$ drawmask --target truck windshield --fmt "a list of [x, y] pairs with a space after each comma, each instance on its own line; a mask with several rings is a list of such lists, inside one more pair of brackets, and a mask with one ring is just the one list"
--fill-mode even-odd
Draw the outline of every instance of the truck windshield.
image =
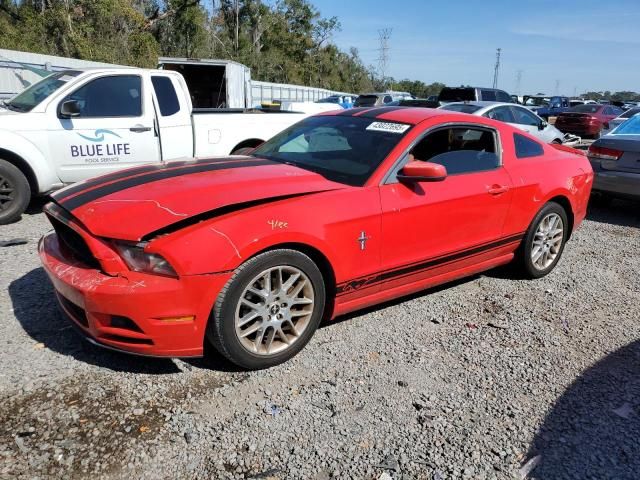
[[460, 87], [444, 87], [441, 91], [437, 99], [441, 102], [454, 102], [473, 101], [477, 100], [474, 88]]
[[292, 165], [321, 174], [330, 180], [354, 186], [362, 186], [410, 129], [411, 125], [396, 122], [378, 121], [374, 119], [335, 115], [310, 117], [285, 130], [253, 151], [251, 155]]
[[68, 70], [50, 75], [29, 87], [5, 103], [8, 108], [15, 111], [24, 112], [28, 112], [43, 101], [62, 86], [74, 78], [81, 73], [80, 71]]
[[550, 102], [550, 98], [536, 97], [528, 97], [525, 101], [525, 105], [528, 106], [549, 106]]

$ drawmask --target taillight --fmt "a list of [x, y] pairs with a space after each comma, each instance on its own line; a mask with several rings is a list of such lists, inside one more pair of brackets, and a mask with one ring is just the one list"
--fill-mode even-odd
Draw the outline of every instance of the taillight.
[[618, 160], [622, 156], [624, 152], [620, 150], [609, 148], [604, 147], [596, 146], [592, 144], [589, 148], [588, 152], [588, 156], [596, 159], [603, 160]]

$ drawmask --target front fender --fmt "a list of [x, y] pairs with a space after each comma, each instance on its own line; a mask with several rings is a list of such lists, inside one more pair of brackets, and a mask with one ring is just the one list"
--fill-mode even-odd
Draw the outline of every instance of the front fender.
[[33, 173], [36, 180], [38, 193], [44, 193], [63, 185], [59, 178], [51, 161], [47, 160], [42, 151], [34, 144], [26, 138], [14, 132], [6, 130], [0, 130], [0, 159], [5, 151], [13, 155], [8, 155], [6, 159], [10, 161], [12, 156], [16, 156], [23, 160]]

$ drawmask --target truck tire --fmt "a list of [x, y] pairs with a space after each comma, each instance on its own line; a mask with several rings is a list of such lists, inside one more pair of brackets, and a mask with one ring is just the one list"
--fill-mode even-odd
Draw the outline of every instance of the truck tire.
[[18, 220], [27, 207], [31, 198], [31, 191], [29, 183], [25, 176], [17, 167], [5, 160], [0, 159], [0, 225], [8, 224]]

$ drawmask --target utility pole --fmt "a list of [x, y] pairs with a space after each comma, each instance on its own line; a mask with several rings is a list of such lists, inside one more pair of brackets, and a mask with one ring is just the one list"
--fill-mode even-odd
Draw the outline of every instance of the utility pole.
[[501, 48], [497, 48], [496, 55], [496, 62], [494, 72], [493, 84], [493, 88], [497, 88], [498, 84], [498, 79], [500, 64]]
[[386, 28], [378, 31], [379, 35], [379, 47], [378, 68], [381, 76], [383, 91], [386, 86], [386, 75], [389, 57], [389, 40], [391, 36], [392, 30], [391, 28]]
[[517, 95], [520, 95], [521, 93], [521, 84], [522, 80], [523, 70], [519, 69], [516, 73], [516, 86], [515, 91]]

